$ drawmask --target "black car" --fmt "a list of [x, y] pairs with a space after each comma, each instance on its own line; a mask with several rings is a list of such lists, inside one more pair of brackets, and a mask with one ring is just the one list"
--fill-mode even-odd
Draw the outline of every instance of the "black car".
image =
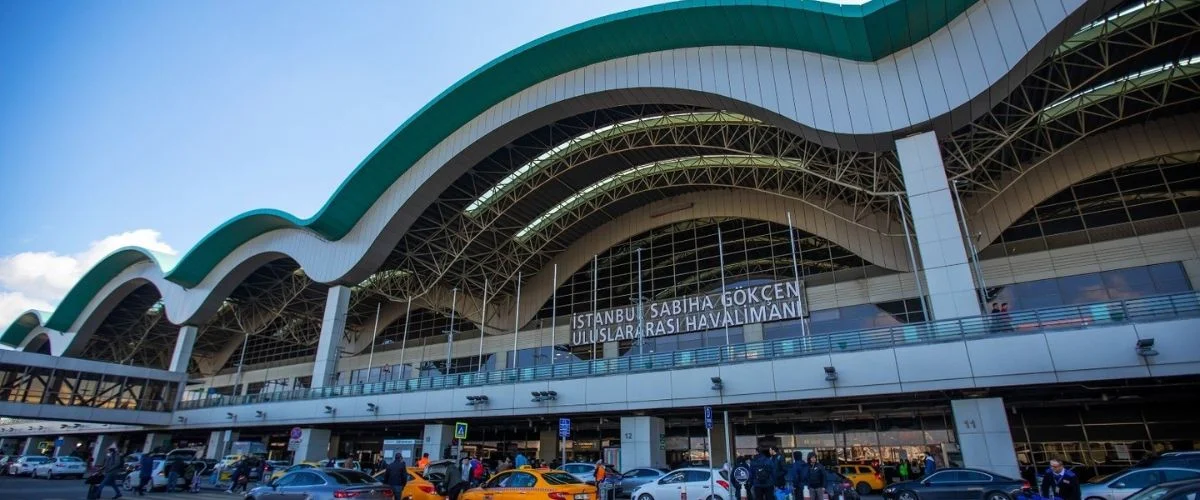
[[1174, 451], [1172, 452], [1166, 452], [1156, 456], [1146, 458], [1138, 462], [1134, 467], [1142, 468], [1149, 467], [1176, 467], [1200, 469], [1200, 451]]
[[938, 471], [918, 481], [910, 481], [893, 484], [884, 488], [882, 494], [885, 499], [896, 500], [1009, 500], [1017, 497], [1022, 488], [1028, 486], [1024, 480], [1005, 477], [984, 470], [965, 468], [951, 468]]
[[1147, 487], [1128, 497], [1126, 500], [1194, 500], [1200, 496], [1200, 480], [1194, 479], [1189, 480], [1175, 481], [1161, 483]]

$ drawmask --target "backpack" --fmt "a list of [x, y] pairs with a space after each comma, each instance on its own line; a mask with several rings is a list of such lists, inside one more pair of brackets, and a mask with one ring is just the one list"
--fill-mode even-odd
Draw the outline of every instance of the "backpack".
[[473, 465], [471, 471], [471, 475], [472, 479], [479, 480], [483, 479], [484, 473], [484, 468], [481, 462], [476, 461]]
[[755, 460], [752, 464], [752, 484], [757, 487], [774, 486], [774, 476], [770, 461], [766, 460]]

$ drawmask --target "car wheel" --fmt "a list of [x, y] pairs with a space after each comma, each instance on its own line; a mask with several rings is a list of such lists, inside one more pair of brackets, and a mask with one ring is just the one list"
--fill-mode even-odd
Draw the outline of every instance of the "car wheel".
[[916, 494], [912, 492], [908, 491], [904, 491], [899, 494], [898, 499], [901, 500], [919, 500]]
[[860, 495], [863, 496], [870, 494], [872, 490], [871, 486], [867, 483], [863, 482], [859, 482], [855, 487], [856, 492]]
[[647, 493], [640, 494], [637, 500], [654, 500], [654, 499], [651, 495]]
[[1002, 492], [993, 492], [986, 496], [987, 500], [1010, 500], [1009, 496]]
[[714, 495], [710, 495], [704, 500], [723, 500], [721, 497]]

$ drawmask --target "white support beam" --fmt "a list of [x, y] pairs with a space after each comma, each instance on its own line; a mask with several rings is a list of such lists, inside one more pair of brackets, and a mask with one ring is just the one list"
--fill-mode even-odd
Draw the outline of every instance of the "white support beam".
[[334, 286], [329, 289], [322, 321], [321, 332], [312, 375], [312, 388], [323, 387], [330, 383], [330, 378], [335, 372], [345, 328], [346, 317], [352, 290], [344, 286]]

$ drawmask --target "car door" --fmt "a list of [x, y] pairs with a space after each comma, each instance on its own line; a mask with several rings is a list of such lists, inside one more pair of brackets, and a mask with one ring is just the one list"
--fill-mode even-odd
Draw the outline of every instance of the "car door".
[[981, 498], [985, 491], [992, 485], [993, 479], [991, 475], [976, 471], [963, 470], [965, 471], [958, 471], [958, 480], [960, 484], [958, 491], [961, 492], [965, 490], [966, 494], [965, 498]]
[[684, 471], [684, 490], [686, 490], [688, 500], [702, 500], [707, 498], [712, 495], [712, 485], [709, 483], [714, 479], [710, 471], [690, 469]]
[[674, 500], [679, 498], [684, 486], [686, 479], [685, 471], [675, 471], [668, 474], [656, 481], [650, 484], [647, 490], [656, 500]]
[[532, 489], [536, 488], [537, 482], [537, 477], [530, 473], [521, 471], [510, 473], [495, 491], [488, 491], [493, 495], [492, 500], [525, 500]]
[[1108, 488], [1106, 494], [1109, 500], [1122, 500], [1143, 488], [1163, 482], [1164, 471], [1156, 469], [1144, 469], [1140, 470], [1134, 470], [1116, 479], [1108, 484]]
[[964, 498], [959, 490], [961, 485], [958, 479], [959, 471], [939, 471], [922, 480], [918, 495], [923, 500], [960, 500]]

